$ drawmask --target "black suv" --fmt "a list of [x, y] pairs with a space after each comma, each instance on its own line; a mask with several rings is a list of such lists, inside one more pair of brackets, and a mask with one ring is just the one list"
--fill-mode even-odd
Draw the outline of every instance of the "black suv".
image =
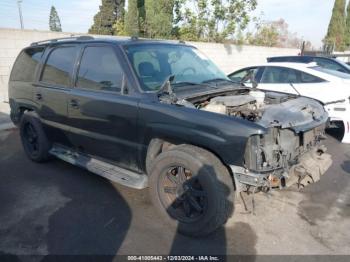
[[9, 82], [9, 91], [12, 121], [19, 125], [20, 135], [25, 152], [31, 160], [38, 162], [47, 161], [51, 155], [126, 186], [139, 189], [149, 187], [152, 200], [162, 216], [182, 233], [194, 236], [205, 235], [217, 229], [233, 214], [234, 193], [266, 191], [295, 184], [301, 187], [318, 180], [331, 164], [331, 158], [320, 144], [328, 116], [321, 104], [314, 100], [294, 95], [261, 91], [234, 84], [204, 55], [194, 47], [181, 43], [132, 39], [97, 39], [85, 37], [52, 40], [34, 43], [20, 53], [14, 65]]
[[302, 63], [309, 63], [314, 62], [318, 65], [327, 69], [341, 72], [345, 73], [350, 74], [350, 66], [347, 64], [341, 61], [334, 58], [318, 56], [280, 56], [278, 57], [271, 57], [267, 58], [268, 63], [269, 62], [281, 62]]

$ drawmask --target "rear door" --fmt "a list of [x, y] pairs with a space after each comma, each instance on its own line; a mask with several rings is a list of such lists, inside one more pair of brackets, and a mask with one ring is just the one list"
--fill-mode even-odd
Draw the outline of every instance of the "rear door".
[[137, 135], [138, 99], [130, 94], [122, 93], [128, 83], [121, 61], [122, 59], [121, 51], [116, 47], [106, 44], [96, 44], [94, 45], [85, 45], [81, 52], [79, 61], [75, 75], [74, 88], [70, 95], [68, 103], [69, 121], [71, 128], [71, 137], [77, 150], [81, 152], [108, 160], [115, 163], [119, 166], [139, 172], [139, 151]]
[[337, 91], [335, 90], [331, 84], [327, 81], [321, 78], [308, 73], [297, 70], [300, 76], [300, 78], [298, 82], [294, 84], [295, 90], [296, 88], [301, 95], [313, 98], [323, 102], [327, 102], [336, 100], [337, 99], [332, 100], [333, 93]]
[[309, 97], [325, 102], [326, 97], [325, 96], [329, 91], [329, 82], [325, 81], [325, 80], [311, 74], [298, 70], [290, 68], [282, 67], [266, 67], [263, 74], [258, 88], [262, 89], [294, 94], [299, 94], [303, 96]]
[[42, 65], [39, 80], [36, 84], [36, 89], [34, 93], [34, 98], [38, 105], [38, 112], [48, 132], [47, 133], [52, 140], [52, 141], [67, 145], [72, 145], [68, 139], [67, 134], [69, 127], [67, 120], [68, 113], [67, 108], [67, 101], [72, 85], [72, 76], [75, 63], [76, 63], [79, 49], [76, 45], [70, 44], [50, 47], [46, 49], [44, 64]]

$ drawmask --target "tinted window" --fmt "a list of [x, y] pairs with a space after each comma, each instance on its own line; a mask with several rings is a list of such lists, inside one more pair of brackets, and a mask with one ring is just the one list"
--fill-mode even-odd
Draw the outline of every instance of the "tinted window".
[[328, 59], [320, 58], [314, 58], [314, 60], [318, 65], [327, 69], [343, 72], [346, 71], [343, 67], [336, 62]]
[[296, 70], [283, 67], [266, 67], [262, 76], [261, 83], [297, 83], [299, 82], [298, 77], [298, 73]]
[[50, 54], [44, 67], [44, 68], [41, 80], [46, 83], [62, 86], [70, 86], [70, 77], [73, 70], [75, 60], [76, 56], [76, 47], [60, 47], [54, 49]]
[[117, 91], [120, 92], [123, 80], [123, 76], [122, 69], [118, 61], [113, 49], [110, 47], [87, 47], [84, 51], [80, 65], [76, 86], [95, 90]]
[[311, 67], [311, 68], [320, 72], [326, 73], [330, 75], [346, 79], [350, 79], [350, 74], [343, 73], [338, 71], [331, 70], [318, 66], [316, 67]]
[[284, 62], [301, 63], [308, 63], [312, 61], [311, 58], [303, 56], [294, 56], [290, 57], [276, 57], [268, 58], [268, 62]]
[[316, 76], [314, 76], [310, 74], [304, 72], [300, 72], [301, 83], [319, 83], [324, 82], [326, 81]]
[[29, 48], [22, 51], [18, 57], [13, 67], [13, 68], [10, 79], [12, 81], [17, 81], [30, 82], [34, 81], [36, 67], [40, 61], [41, 58], [44, 51], [44, 48], [40, 47], [41, 48]]

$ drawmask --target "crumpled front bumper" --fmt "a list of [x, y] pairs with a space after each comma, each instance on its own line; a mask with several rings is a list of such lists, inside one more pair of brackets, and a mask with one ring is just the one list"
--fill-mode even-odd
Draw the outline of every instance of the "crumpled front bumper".
[[289, 187], [295, 184], [300, 188], [302, 188], [312, 183], [319, 181], [322, 175], [329, 169], [332, 164], [332, 160], [331, 155], [326, 153], [326, 149], [324, 146], [320, 146], [300, 156], [298, 163], [292, 166], [287, 170], [278, 169], [272, 172], [266, 173], [254, 173], [242, 167], [230, 166], [233, 173], [237, 191], [239, 192], [244, 191], [250, 187], [271, 188], [284, 188]]
[[286, 187], [296, 184], [300, 187], [304, 187], [309, 184], [314, 183], [320, 180], [321, 176], [329, 169], [332, 164], [332, 160], [331, 155], [326, 153], [326, 147], [322, 146], [309, 152], [305, 154], [300, 158], [300, 162], [292, 167], [289, 171], [288, 176], [286, 182]]

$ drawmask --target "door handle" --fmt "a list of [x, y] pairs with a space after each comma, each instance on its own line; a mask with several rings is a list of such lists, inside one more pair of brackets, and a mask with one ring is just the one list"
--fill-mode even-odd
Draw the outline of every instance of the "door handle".
[[74, 108], [78, 109], [79, 108], [79, 104], [77, 100], [73, 99], [71, 101], [70, 99], [70, 104], [72, 108]]
[[42, 100], [42, 94], [39, 93], [35, 93], [37, 94], [35, 95], [37, 100]]

